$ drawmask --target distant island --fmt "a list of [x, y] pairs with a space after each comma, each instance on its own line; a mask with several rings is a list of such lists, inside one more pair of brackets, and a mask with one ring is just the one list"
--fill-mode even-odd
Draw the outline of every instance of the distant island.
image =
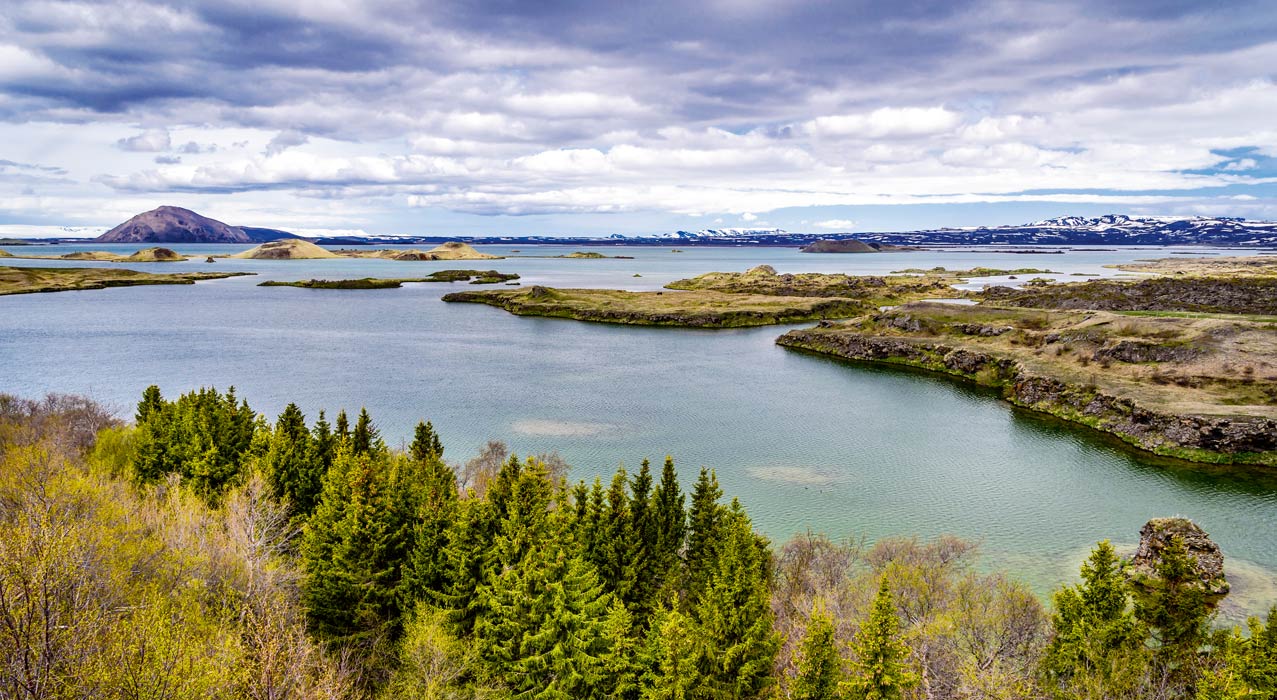
[[800, 252], [809, 253], [852, 254], [913, 251], [918, 249], [911, 247], [894, 245], [876, 242], [868, 242], [850, 238], [848, 239], [828, 239], [815, 241], [801, 248]]
[[113, 287], [178, 284], [193, 284], [197, 281], [226, 278], [254, 274], [245, 272], [229, 272], [223, 273], [203, 272], [168, 274], [158, 274], [115, 268], [47, 267], [14, 267], [0, 266], [0, 295], [40, 293], [102, 289]]
[[162, 206], [153, 210], [139, 214], [111, 229], [93, 240], [104, 243], [257, 243], [284, 238], [299, 238], [294, 234], [281, 230], [253, 227], [236, 227], [204, 216], [190, 210], [174, 206]]

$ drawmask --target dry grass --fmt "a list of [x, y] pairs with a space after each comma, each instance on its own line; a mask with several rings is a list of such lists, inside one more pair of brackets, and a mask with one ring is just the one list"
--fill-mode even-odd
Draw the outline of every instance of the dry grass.
[[1165, 258], [1137, 261], [1106, 266], [1126, 271], [1166, 275], [1215, 276], [1228, 277], [1266, 277], [1277, 276], [1277, 256], [1250, 256], [1246, 257], [1182, 258]]
[[862, 304], [849, 299], [724, 293], [709, 291], [672, 293], [668, 292], [638, 292], [590, 289], [558, 289], [534, 286], [525, 289], [454, 293], [444, 296], [445, 301], [482, 303], [502, 308], [519, 315], [558, 317], [580, 320], [623, 324], [695, 327], [741, 327], [848, 317], [864, 312]]
[[1277, 324], [1236, 317], [1135, 316], [1099, 311], [1049, 311], [915, 303], [841, 324], [860, 333], [938, 341], [948, 346], [972, 349], [1014, 359], [1033, 374], [1053, 377], [1074, 385], [1095, 385], [1108, 394], [1132, 399], [1141, 406], [1176, 414], [1257, 416], [1277, 418]]
[[122, 269], [94, 268], [58, 268], [14, 267], [0, 266], [0, 295], [100, 289], [111, 287], [163, 284], [192, 284], [196, 281], [232, 277], [251, 273], [198, 273], [154, 274]]

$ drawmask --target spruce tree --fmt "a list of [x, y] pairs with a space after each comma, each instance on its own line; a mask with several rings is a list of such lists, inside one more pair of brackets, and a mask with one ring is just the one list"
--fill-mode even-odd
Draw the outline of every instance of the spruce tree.
[[692, 501], [688, 516], [688, 523], [684, 593], [689, 601], [694, 601], [706, 587], [716, 556], [716, 548], [722, 538], [721, 525], [723, 518], [723, 506], [718, 502], [722, 495], [715, 473], [702, 468], [692, 494]]
[[414, 432], [414, 438], [409, 449], [410, 457], [419, 462], [425, 462], [428, 458], [442, 459], [443, 453], [443, 447], [440, 439], [430, 422], [418, 423]]
[[1121, 569], [1121, 564], [1111, 544], [1106, 540], [1098, 544], [1081, 568], [1082, 584], [1060, 589], [1054, 596], [1055, 613], [1052, 617], [1053, 635], [1042, 661], [1042, 667], [1048, 682], [1057, 692], [1068, 694], [1074, 688], [1096, 688], [1116, 696], [1133, 694], [1146, 663], [1144, 646], [1145, 630], [1135, 619], [1130, 609], [1129, 587]]
[[334, 433], [339, 444], [343, 444], [347, 443], [350, 437], [349, 424], [347, 415], [344, 409], [339, 411], [335, 421]]
[[164, 407], [165, 402], [158, 385], [150, 385], [144, 390], [142, 398], [138, 405], [135, 417], [136, 423], [140, 426], [145, 423], [154, 414]]
[[655, 545], [653, 551], [654, 575], [658, 588], [671, 585], [678, 567], [686, 533], [685, 497], [681, 490], [672, 457], [666, 455], [660, 482], [652, 497], [653, 505], [652, 509], [655, 528]]
[[374, 452], [385, 452], [385, 445], [381, 440], [379, 432], [373, 424], [366, 408], [361, 408], [355, 427], [351, 434], [351, 450], [357, 454], [366, 454]]
[[331, 466], [336, 455], [338, 441], [325, 417], [325, 412], [321, 409], [312, 432], [312, 440], [317, 466], [321, 479]]
[[640, 697], [644, 700], [686, 700], [707, 694], [699, 662], [698, 633], [694, 623], [676, 609], [660, 608], [653, 614], [642, 659], [646, 669], [642, 676]]
[[1155, 657], [1160, 668], [1179, 686], [1188, 687], [1197, 673], [1196, 663], [1198, 651], [1207, 640], [1211, 606], [1183, 540], [1179, 535], [1172, 535], [1155, 565], [1156, 576], [1146, 578], [1135, 590], [1135, 618], [1149, 627], [1156, 647]]
[[700, 659], [706, 686], [716, 697], [741, 698], [759, 698], [772, 682], [771, 671], [780, 646], [780, 637], [773, 627], [773, 614], [770, 606], [769, 567], [748, 519], [738, 508], [724, 510], [716, 529], [722, 538], [708, 571], [707, 583], [694, 608], [694, 618], [699, 625], [701, 650]]
[[441, 595], [447, 592], [449, 569], [448, 553], [450, 534], [457, 516], [459, 498], [455, 474], [450, 467], [431, 452], [424, 461], [420, 463], [421, 497], [416, 510], [412, 549], [404, 581], [405, 609], [413, 609], [415, 602], [422, 601], [437, 605]]
[[843, 661], [837, 647], [832, 620], [821, 605], [815, 604], [812, 609], [805, 635], [798, 653], [797, 673], [793, 685], [792, 700], [836, 700], [842, 697], [840, 687], [843, 680]]
[[385, 635], [395, 635], [400, 621], [399, 592], [404, 561], [400, 554], [406, 548], [397, 521], [392, 466], [387, 455], [342, 453], [328, 475], [319, 507], [307, 524], [302, 546], [302, 561], [307, 574], [301, 595], [312, 627], [321, 638], [340, 643], [365, 643]]
[[655, 605], [659, 583], [659, 569], [656, 564], [657, 546], [657, 529], [652, 490], [653, 481], [648, 460], [644, 459], [637, 474], [632, 477], [630, 484], [631, 493], [629, 527], [627, 538], [630, 542], [630, 560], [627, 565], [625, 575], [630, 584], [626, 603], [641, 620], [645, 620]]
[[884, 575], [869, 617], [856, 636], [854, 644], [855, 658], [853, 665], [854, 670], [846, 685], [846, 696], [854, 700], [898, 700], [904, 696], [904, 692], [916, 685], [918, 678], [909, 668], [907, 661], [909, 650], [899, 639], [899, 623], [893, 599]]
[[323, 464], [319, 460], [312, 436], [305, 423], [305, 417], [295, 404], [290, 403], [279, 417], [269, 441], [269, 446], [262, 460], [275, 498], [287, 500], [294, 514], [309, 515], [317, 504], [322, 487]]

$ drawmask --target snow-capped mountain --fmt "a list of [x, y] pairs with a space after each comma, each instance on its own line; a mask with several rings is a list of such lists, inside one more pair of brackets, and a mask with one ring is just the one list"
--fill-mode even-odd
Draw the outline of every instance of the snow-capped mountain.
[[773, 228], [766, 229], [754, 228], [724, 228], [722, 229], [705, 229], [694, 232], [680, 231], [670, 234], [662, 234], [657, 237], [664, 238], [693, 239], [738, 238], [746, 238], [762, 236], [773, 236], [784, 235], [788, 232], [781, 229]]
[[1270, 246], [1277, 245], [1277, 222], [1251, 221], [1237, 217], [1189, 217], [1155, 216], [1135, 217], [1119, 214], [1111, 214], [1093, 218], [1063, 216], [1020, 225], [965, 228], [950, 228], [910, 232], [857, 234], [856, 238], [897, 244], [918, 243], [942, 244], [1139, 245], [1197, 245]]

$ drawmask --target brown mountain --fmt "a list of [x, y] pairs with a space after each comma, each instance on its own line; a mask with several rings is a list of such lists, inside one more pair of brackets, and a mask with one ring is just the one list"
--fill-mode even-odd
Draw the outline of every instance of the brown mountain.
[[823, 239], [811, 243], [801, 248], [799, 252], [810, 253], [859, 253], [896, 252], [916, 250], [915, 248], [885, 244], [876, 242], [867, 242], [854, 239]]
[[254, 243], [283, 238], [298, 238], [293, 234], [280, 230], [232, 226], [196, 213], [190, 210], [173, 206], [163, 206], [135, 216], [95, 239], [100, 242], [119, 243]]

